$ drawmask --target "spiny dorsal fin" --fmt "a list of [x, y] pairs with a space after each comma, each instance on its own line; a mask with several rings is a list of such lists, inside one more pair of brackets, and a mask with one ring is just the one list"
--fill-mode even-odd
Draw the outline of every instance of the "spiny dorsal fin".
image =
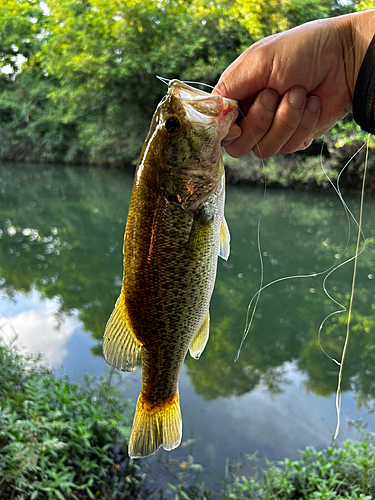
[[136, 410], [129, 442], [129, 447], [128, 451], [130, 458], [139, 458], [148, 456], [153, 454], [162, 446], [165, 450], [169, 451], [180, 445], [182, 434], [182, 423], [178, 391], [173, 397], [154, 408], [150, 409], [150, 404], [141, 392], [137, 402]]
[[210, 320], [209, 311], [208, 311], [202, 323], [193, 337], [190, 343], [189, 348], [190, 353], [193, 358], [198, 359], [202, 353], [208, 340], [209, 334], [209, 326]]
[[230, 235], [228, 226], [226, 221], [224, 217], [221, 223], [220, 230], [220, 237], [219, 256], [225, 260], [228, 260], [230, 252]]
[[141, 348], [141, 344], [137, 339], [128, 324], [123, 293], [118, 298], [114, 309], [107, 323], [105, 330], [103, 344], [103, 351], [104, 357], [107, 363], [120, 370], [127, 371], [134, 371], [137, 364]]

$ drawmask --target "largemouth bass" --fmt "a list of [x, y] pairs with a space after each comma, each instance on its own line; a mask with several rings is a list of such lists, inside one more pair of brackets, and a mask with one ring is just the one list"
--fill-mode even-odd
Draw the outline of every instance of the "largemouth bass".
[[235, 101], [195, 89], [177, 80], [169, 82], [168, 92], [157, 107], [137, 166], [124, 237], [124, 265], [122, 290], [104, 332], [103, 351], [107, 363], [121, 370], [133, 371], [142, 352], [142, 386], [138, 401], [129, 443], [129, 456], [133, 458], [151, 455], [161, 447], [170, 451], [181, 443], [182, 424], [178, 388], [178, 379], [188, 348], [193, 358], [199, 358], [207, 342], [209, 333], [209, 305], [215, 281], [218, 255], [225, 259], [229, 256], [229, 232], [224, 217], [225, 179], [220, 143], [239, 112]]

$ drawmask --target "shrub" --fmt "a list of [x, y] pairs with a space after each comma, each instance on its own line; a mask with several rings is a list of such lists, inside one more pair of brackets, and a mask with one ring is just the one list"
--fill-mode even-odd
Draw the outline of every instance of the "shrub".
[[22, 356], [13, 348], [0, 343], [0, 499], [38, 500], [42, 499], [81, 500], [97, 498], [114, 499], [137, 498], [142, 479], [139, 469], [127, 456], [127, 443], [130, 432], [131, 420], [129, 405], [112, 382], [112, 375], [96, 380], [87, 376], [82, 384], [73, 384], [66, 378], [58, 378], [40, 363], [40, 358], [30, 355]]
[[375, 496], [375, 446], [372, 434], [368, 434], [361, 442], [346, 441], [342, 446], [330, 446], [318, 452], [313, 447], [308, 447], [302, 452], [299, 460], [293, 461], [286, 459], [277, 465], [269, 463], [262, 480], [255, 476], [250, 478], [242, 477], [234, 480], [223, 495], [223, 500], [243, 500], [247, 499], [256, 500], [280, 499], [285, 500], [316, 500], [320, 499], [355, 500], [372, 500]]

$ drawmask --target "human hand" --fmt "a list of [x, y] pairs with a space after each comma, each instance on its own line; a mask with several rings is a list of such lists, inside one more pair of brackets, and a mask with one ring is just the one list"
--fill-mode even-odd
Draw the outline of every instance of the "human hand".
[[[279, 152], [288, 153], [307, 148], [313, 139], [322, 135], [329, 130], [351, 110], [355, 81], [374, 26], [369, 20], [373, 18], [373, 12], [368, 12], [311, 22], [285, 32], [268, 37], [254, 44], [226, 69], [215, 88], [214, 92], [239, 101], [244, 115], [239, 125], [233, 125], [222, 145], [232, 157], [242, 157], [252, 150], [259, 157], [267, 158]], [[361, 23], [368, 28], [366, 34], [358, 27]]]

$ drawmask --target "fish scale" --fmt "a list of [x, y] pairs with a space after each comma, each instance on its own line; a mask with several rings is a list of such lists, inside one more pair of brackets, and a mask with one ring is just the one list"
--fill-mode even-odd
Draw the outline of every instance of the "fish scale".
[[236, 102], [195, 89], [174, 79], [169, 85], [168, 93], [156, 109], [137, 167], [124, 237], [124, 268], [122, 289], [104, 333], [103, 354], [108, 363], [120, 369], [130, 371], [135, 369], [138, 357], [142, 355], [142, 387], [138, 400], [129, 445], [129, 455], [134, 458], [147, 456], [157, 451], [160, 446], [167, 450], [175, 448], [181, 442], [182, 426], [178, 389], [178, 378], [188, 349], [194, 358], [199, 358], [208, 340], [209, 324], [209, 305], [215, 281], [218, 255], [227, 258], [229, 254], [229, 233], [224, 217], [225, 183], [220, 143], [238, 114]]

